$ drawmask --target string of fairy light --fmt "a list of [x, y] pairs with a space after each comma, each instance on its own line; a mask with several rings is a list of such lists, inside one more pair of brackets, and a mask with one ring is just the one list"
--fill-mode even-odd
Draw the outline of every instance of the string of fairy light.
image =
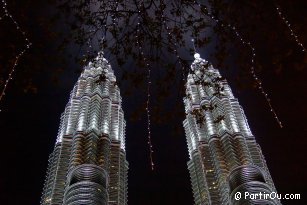
[[17, 22], [9, 11], [7, 7], [7, 2], [4, 0], [2, 0], [2, 7], [4, 11], [4, 14], [1, 18], [0, 16], [0, 21], [5, 20], [3, 19], [8, 18], [12, 21], [16, 28], [22, 35], [26, 43], [24, 47], [16, 56], [12, 66], [9, 72], [8, 77], [5, 81], [4, 84], [4, 86], [1, 92], [0, 97], [0, 103], [6, 93], [7, 88], [10, 82], [13, 78], [13, 75], [15, 71], [20, 59], [30, 47], [32, 44], [28, 38], [27, 37], [25, 31], [21, 29], [21, 28]]
[[[187, 77], [185, 75], [185, 66], [182, 62], [182, 60], [179, 55], [178, 50], [178, 46], [176, 42], [176, 40], [174, 40], [173, 35], [172, 36], [171, 31], [164, 18], [164, 8], [162, 11], [162, 15], [161, 17], [163, 21], [162, 21], [166, 30], [167, 35], [170, 40], [170, 42], [174, 47], [173, 51], [179, 63], [179, 65], [182, 69], [182, 79], [184, 83], [184, 86], [186, 86]], [[192, 37], [191, 41], [193, 46], [194, 53], [196, 53], [195, 41]], [[196, 82], [195, 77], [195, 73], [192, 77], [194, 81], [195, 82]], [[197, 89], [199, 93], [198, 87], [197, 85]]]
[[[171, 30], [169, 26], [167, 25], [165, 15], [164, 16], [165, 10], [163, 6], [161, 10], [161, 15], [160, 17], [163, 24], [163, 26], [165, 29], [171, 44], [174, 46], [173, 52], [176, 57], [179, 64], [179, 68], [180, 66], [182, 70], [182, 79], [184, 83], [186, 80], [185, 71], [185, 67], [182, 62], [182, 60], [179, 55], [178, 50], [178, 45], [176, 41], [175, 39], [174, 41], [174, 37], [171, 33]], [[162, 1], [159, 3], [162, 4]]]
[[257, 87], [264, 97], [269, 107], [270, 111], [273, 115], [276, 121], [280, 127], [281, 128], [283, 127], [282, 123], [279, 118], [272, 104], [267, 92], [265, 90], [260, 79], [257, 75], [255, 71], [255, 63], [256, 51], [254, 47], [251, 42], [242, 37], [242, 36], [235, 26], [234, 26], [230, 24], [225, 24], [212, 14], [206, 7], [201, 4], [194, 1], [194, 3], [198, 5], [200, 10], [203, 14], [207, 16], [211, 19], [217, 24], [221, 26], [222, 28], [227, 29], [227, 28], [233, 31], [235, 35], [239, 40], [242, 44], [250, 49], [251, 55], [250, 64], [251, 62], [250, 72], [257, 86]]
[[136, 44], [137, 46], [142, 59], [143, 59], [145, 66], [147, 69], [147, 93], [146, 106], [147, 126], [147, 141], [149, 148], [149, 155], [151, 170], [154, 170], [154, 166], [155, 166], [153, 158], [153, 148], [151, 136], [151, 114], [150, 110], [151, 94], [150, 96], [151, 90], [151, 69], [146, 57], [145, 56], [142, 47], [141, 43], [140, 34], [141, 16], [140, 18], [141, 13], [140, 9], [143, 3], [143, 1], [139, 3], [139, 10], [137, 16], [136, 34], [135, 39], [136, 37]]
[[291, 25], [282, 12], [281, 8], [278, 6], [275, 7], [278, 14], [280, 18], [286, 25], [289, 30], [291, 35], [294, 39], [299, 47], [301, 47], [302, 51], [305, 52], [306, 50], [302, 42], [299, 40], [298, 35], [296, 35], [291, 26]]

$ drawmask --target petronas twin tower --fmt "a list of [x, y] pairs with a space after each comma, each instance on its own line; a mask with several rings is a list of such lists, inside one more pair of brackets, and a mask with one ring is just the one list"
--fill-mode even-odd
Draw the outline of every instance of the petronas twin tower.
[[186, 92], [187, 96], [184, 101], [186, 114], [186, 118], [184, 121], [184, 126], [186, 134], [190, 159], [188, 163], [188, 168], [190, 173], [195, 204], [199, 205], [220, 204], [230, 204], [235, 205], [244, 204], [263, 204], [268, 205], [281, 203], [277, 200], [267, 197], [247, 197], [259, 194], [269, 194], [276, 191], [265, 161], [260, 148], [250, 130], [243, 110], [234, 96], [228, 84], [221, 76], [218, 70], [214, 69], [208, 62], [200, 58], [199, 54], [194, 54], [195, 59], [191, 67], [192, 72], [188, 76], [186, 87]]
[[80, 205], [84, 204], [99, 205], [111, 204], [109, 205], [127, 204], [127, 178], [128, 162], [126, 161], [125, 144], [125, 125], [124, 114], [121, 105], [121, 98], [120, 94], [113, 71], [101, 52], [96, 59], [87, 65], [73, 89], [69, 101], [61, 118], [61, 122], [55, 147], [53, 152], [50, 156], [48, 169], [41, 204], [46, 205]]
[[[50, 156], [46, 179], [41, 200], [41, 205], [127, 205], [127, 181], [128, 163], [126, 159], [125, 144], [125, 123], [119, 88], [116, 84], [116, 79], [110, 65], [100, 52], [96, 58], [85, 67], [71, 93], [69, 101], [61, 117], [61, 122], [54, 150]], [[184, 123], [190, 159], [188, 163], [191, 179], [195, 205], [224, 204], [281, 204], [278, 200], [267, 198], [245, 198], [237, 199], [234, 194], [255, 193], [271, 193], [276, 191], [260, 148], [250, 130], [245, 115], [237, 100], [233, 95], [226, 81], [221, 79], [220, 73], [195, 53], [195, 60], [192, 65], [186, 84], [186, 96], [184, 100], [186, 115]]]

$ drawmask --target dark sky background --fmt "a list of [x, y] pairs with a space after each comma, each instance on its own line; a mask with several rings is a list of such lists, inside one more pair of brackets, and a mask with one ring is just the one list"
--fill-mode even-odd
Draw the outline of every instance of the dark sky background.
[[[17, 83], [13, 80], [1, 105], [0, 120], [1, 140], [0, 147], [0, 198], [1, 204], [17, 205], [32, 205], [39, 204], [48, 161], [48, 155], [52, 152], [58, 129], [60, 116], [68, 100], [70, 92], [80, 73], [74, 72], [81, 67], [71, 62], [62, 65], [57, 61], [52, 60], [57, 54], [54, 43], [45, 39], [43, 19], [52, 12], [47, 3], [31, 1], [23, 1], [18, 5], [12, 4], [11, 9], [31, 34], [32, 39], [41, 39], [40, 44], [34, 44], [27, 56], [33, 56], [20, 61], [21, 68], [31, 69], [31, 62], [39, 52], [39, 65], [46, 65], [50, 70], [41, 70], [32, 77], [37, 85], [38, 92], [24, 94], [24, 89], [20, 87], [18, 81], [23, 81], [23, 71], [16, 70]], [[283, 201], [284, 204], [307, 204], [306, 186], [307, 182], [307, 162], [306, 158], [307, 150], [307, 111], [306, 107], [307, 91], [306, 53], [301, 52], [284, 27], [285, 32], [281, 35], [282, 41], [276, 42], [276, 45], [285, 43], [292, 51], [291, 56], [283, 61], [284, 70], [278, 72], [274, 69], [266, 71], [264, 65], [260, 73], [264, 85], [284, 126], [281, 130], [273, 117], [262, 95], [256, 89], [242, 89], [236, 84], [233, 70], [222, 70], [222, 74], [228, 79], [234, 93], [243, 107], [252, 131], [261, 147], [276, 187], [280, 194], [293, 193], [300, 193], [302, 200], [291, 200]], [[137, 121], [131, 121], [131, 114], [145, 101], [145, 94], [141, 91], [136, 91], [129, 95], [123, 95], [123, 105], [127, 123], [126, 134], [126, 143], [127, 159], [129, 163], [128, 192], [128, 200], [130, 205], [172, 204], [183, 205], [193, 204], [192, 192], [187, 168], [188, 152], [182, 122], [184, 118], [180, 116], [173, 118], [166, 124], [152, 124], [152, 138], [154, 149], [155, 170], [151, 171], [148, 157], [146, 113]], [[300, 1], [296, 3], [288, 4], [289, 14], [295, 14], [297, 8], [301, 8], [292, 20], [296, 20], [300, 23], [306, 22], [306, 5]], [[172, 109], [176, 105], [183, 110], [182, 96], [176, 93], [175, 87], [169, 87], [173, 94], [164, 102], [163, 109]], [[267, 54], [267, 47], [275, 44], [268, 45], [264, 43], [257, 46], [260, 64], [270, 65], [274, 59]], [[12, 40], [9, 32], [14, 31], [14, 27], [0, 21], [1, 40]], [[58, 83], [54, 84], [52, 80], [57, 68], [65, 66], [65, 70], [59, 75]], [[298, 34], [307, 46], [306, 29]], [[209, 56], [208, 51], [200, 50], [202, 56]], [[233, 55], [239, 55], [244, 51], [236, 50]], [[1, 47], [1, 56], [6, 55]], [[152, 98], [158, 97], [153, 94]], [[6, 30], [1, 29], [2, 25]]]

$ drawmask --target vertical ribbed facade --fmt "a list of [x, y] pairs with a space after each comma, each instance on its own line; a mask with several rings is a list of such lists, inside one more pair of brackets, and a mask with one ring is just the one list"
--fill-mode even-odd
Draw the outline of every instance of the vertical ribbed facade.
[[[268, 193], [276, 192], [274, 185], [261, 150], [249, 128], [244, 112], [238, 101], [233, 95], [228, 83], [221, 76], [218, 70], [214, 69], [208, 62], [200, 58], [200, 54], [195, 54], [195, 59], [191, 66], [192, 73], [189, 74], [186, 85], [186, 96], [184, 100], [186, 117], [183, 123], [186, 135], [189, 153], [188, 169], [190, 173], [195, 205], [224, 204], [280, 204], [279, 200], [265, 199], [244, 199], [244, 193]], [[236, 200], [233, 195], [238, 192], [242, 192], [242, 200]]]
[[125, 142], [125, 125], [124, 115], [121, 104], [122, 102], [119, 89], [116, 83], [116, 79], [110, 65], [100, 52], [96, 58], [86, 66], [74, 87], [71, 93], [69, 101], [61, 117], [61, 122], [54, 150], [50, 156], [46, 179], [41, 200], [41, 205], [81, 205], [85, 204], [98, 205], [104, 205], [108, 204], [117, 205], [127, 205], [127, 182], [128, 162], [126, 161]]

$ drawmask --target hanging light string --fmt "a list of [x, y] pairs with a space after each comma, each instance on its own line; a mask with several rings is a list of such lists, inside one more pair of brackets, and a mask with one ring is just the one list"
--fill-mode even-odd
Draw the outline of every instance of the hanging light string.
[[142, 4], [143, 6], [143, 1], [139, 3], [139, 10], [137, 16], [136, 36], [136, 44], [137, 46], [142, 59], [144, 62], [145, 66], [147, 69], [147, 94], [146, 105], [147, 125], [147, 141], [149, 148], [149, 156], [151, 169], [153, 172], [154, 168], [153, 153], [153, 148], [151, 136], [151, 114], [150, 110], [151, 94], [150, 96], [151, 90], [151, 69], [146, 57], [145, 56], [143, 51], [142, 48], [140, 36], [140, 29], [141, 19], [140, 21], [141, 9], [140, 11]]
[[293, 30], [290, 23], [289, 22], [286, 18], [284, 14], [282, 12], [280, 7], [276, 5], [275, 8], [281, 20], [285, 23], [289, 30], [291, 35], [294, 39], [299, 47], [301, 47], [303, 53], [304, 52], [306, 51], [306, 50], [303, 44], [299, 39], [298, 37]]
[[26, 43], [24, 49], [23, 49], [19, 52], [15, 58], [13, 65], [10, 71], [7, 79], [4, 84], [4, 86], [1, 92], [0, 97], [0, 103], [1, 101], [5, 95], [9, 82], [13, 79], [13, 74], [15, 71], [16, 67], [18, 64], [20, 59], [24, 54], [30, 47], [32, 44], [27, 37], [25, 32], [22, 30], [17, 22], [11, 14], [7, 8], [7, 4], [5, 0], [2, 0], [3, 7], [2, 5], [2, 7], [4, 11], [4, 14], [1, 18], [0, 16], [0, 20], [2, 20], [6, 17], [7, 17], [12, 21], [16, 28], [22, 35]]
[[[150, 156], [151, 169], [154, 170], [153, 154], [153, 149], [151, 137], [151, 128], [150, 111], [150, 101], [151, 81], [151, 70], [149, 65], [148, 63], [146, 64], [148, 72], [147, 79], [148, 82], [147, 87], [147, 95], [146, 110], [147, 114], [148, 128], [147, 126], [148, 132], [148, 141]], [[144, 59], [145, 60], [146, 60], [145, 56]]]
[[280, 127], [281, 129], [283, 126], [281, 121], [280, 121], [278, 116], [276, 112], [271, 103], [271, 101], [269, 97], [262, 84], [262, 82], [257, 75], [255, 71], [255, 59], [256, 53], [255, 49], [251, 43], [247, 40], [245, 40], [235, 26], [234, 26], [230, 24], [225, 24], [212, 14], [206, 7], [206, 6], [201, 7], [203, 6], [195, 1], [193, 2], [198, 5], [201, 13], [202, 12], [205, 16], [206, 15], [211, 19], [217, 24], [221, 26], [222, 28], [227, 29], [227, 28], [233, 31], [237, 38], [241, 43], [243, 45], [249, 48], [251, 53], [251, 62], [250, 72], [253, 78], [256, 83], [258, 90], [261, 92], [265, 99], [269, 107], [270, 111], [273, 115], [276, 121]]
[[[165, 12], [165, 7], [162, 7], [161, 12], [161, 16], [160, 16], [162, 24], [165, 29], [169, 40], [170, 46], [173, 46], [173, 52], [177, 59], [177, 61], [182, 70], [182, 79], [185, 85], [186, 79], [187, 81], [185, 74], [185, 66], [182, 59], [179, 54], [178, 51], [178, 45], [174, 37], [171, 33], [171, 29], [167, 23], [166, 21]], [[163, 1], [160, 1], [160, 4], [163, 4]], [[177, 22], [176, 20], [175, 23]]]
[[[175, 47], [174, 48], [173, 51], [182, 70], [182, 80], [184, 84], [185, 89], [187, 85], [187, 77], [185, 74], [185, 70], [186, 66], [183, 62], [183, 59], [179, 56], [178, 49], [178, 45], [176, 41], [171, 33], [171, 30], [168, 25], [167, 26], [163, 13], [164, 15], [164, 9], [162, 12], [162, 21], [166, 30], [167, 35], [170, 40], [170, 44]], [[201, 126], [204, 121], [204, 117], [202, 114], [202, 113], [199, 108], [193, 108], [193, 110], [189, 112], [194, 116], [196, 121], [199, 126]], [[192, 77], [194, 82], [198, 81], [194, 78], [197, 76], [199, 80], [199, 78], [195, 73], [193, 70], [189, 69], [188, 70], [193, 72]], [[190, 40], [192, 41], [194, 51], [196, 54], [196, 49], [194, 41], [194, 39]], [[197, 92], [200, 93], [199, 86], [196, 86]], [[188, 97], [187, 93], [186, 96], [187, 97]], [[174, 21], [177, 22], [177, 21], [178, 20]], [[201, 119], [201, 121], [198, 120]]]
[[[185, 69], [186, 65], [183, 63], [183, 59], [179, 56], [178, 49], [178, 45], [176, 41], [177, 40], [173, 38], [175, 37], [171, 34], [171, 30], [170, 28], [167, 24], [165, 20], [164, 14], [164, 10], [162, 10], [161, 22], [162, 21], [164, 25], [164, 27], [168, 36], [169, 42], [174, 48], [173, 49], [174, 54], [176, 57], [180, 67], [181, 67], [182, 71], [182, 80], [184, 84], [185, 89], [187, 85], [187, 77], [185, 74]], [[198, 116], [203, 119], [203, 114], [202, 116], [201, 113], [198, 108], [193, 108], [193, 110], [189, 112], [193, 115], [194, 115], [196, 122], [198, 122]], [[199, 77], [194, 73], [191, 75], [194, 81], [196, 83], [195, 76]], [[195, 49], [194, 39], [192, 39], [194, 52], [196, 53], [196, 47]], [[196, 86], [197, 92], [200, 93], [199, 88], [200, 87]], [[193, 113], [199, 113], [200, 115], [197, 115]], [[188, 70], [193, 72], [195, 72], [190, 69]], [[175, 24], [177, 21], [176, 19]], [[186, 97], [188, 97], [187, 94]], [[201, 127], [201, 124], [200, 125]]]

